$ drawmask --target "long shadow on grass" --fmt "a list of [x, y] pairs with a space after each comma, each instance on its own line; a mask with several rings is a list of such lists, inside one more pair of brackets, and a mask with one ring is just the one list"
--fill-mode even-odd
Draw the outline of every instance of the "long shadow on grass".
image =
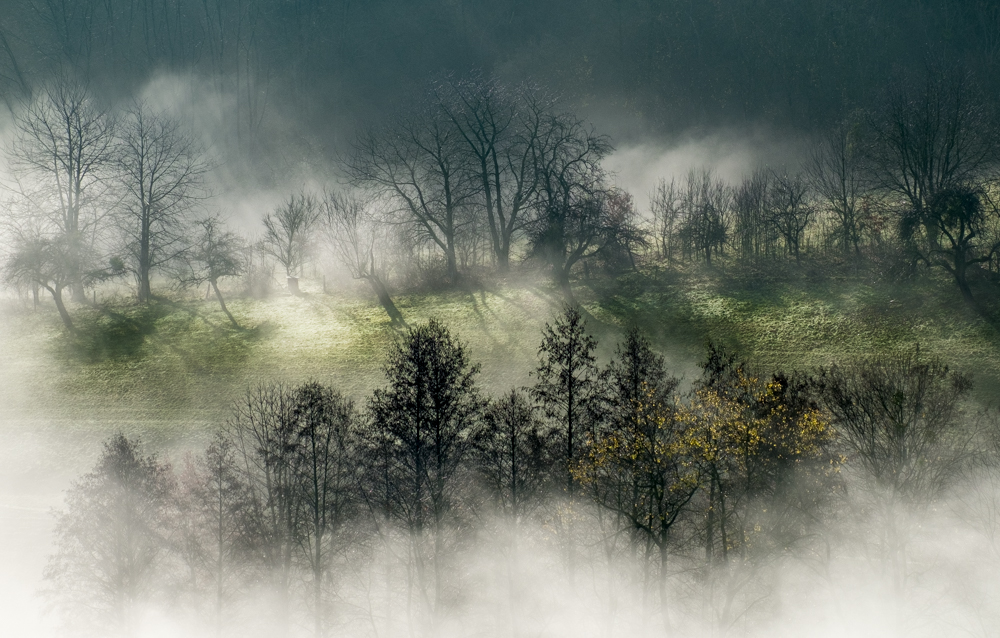
[[170, 312], [158, 303], [131, 307], [123, 311], [118, 311], [105, 306], [97, 307], [90, 312], [78, 314], [76, 321], [77, 333], [71, 344], [71, 350], [77, 356], [89, 362], [97, 362], [110, 359], [133, 358], [140, 356], [147, 337], [156, 332], [156, 322]]

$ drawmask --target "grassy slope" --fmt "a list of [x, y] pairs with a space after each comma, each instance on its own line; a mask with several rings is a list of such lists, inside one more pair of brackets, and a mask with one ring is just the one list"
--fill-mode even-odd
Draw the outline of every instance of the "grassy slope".
[[[267, 379], [293, 383], [313, 378], [332, 383], [359, 399], [381, 382], [381, 359], [395, 335], [383, 311], [368, 298], [315, 292], [299, 297], [280, 295], [267, 300], [232, 300], [231, 309], [247, 330], [233, 330], [213, 302], [189, 300], [161, 303], [145, 309], [124, 302], [106, 303], [103, 310], [75, 308], [82, 336], [73, 340], [63, 333], [53, 310], [35, 312], [16, 304], [4, 317], [0, 330], [5, 406], [10, 410], [31, 410], [68, 424], [90, 423], [97, 433], [111, 427], [138, 428], [154, 439], [206, 431], [225, 417], [227, 404], [251, 383]], [[804, 275], [771, 280], [696, 270], [684, 273], [629, 275], [613, 281], [579, 282], [578, 290], [605, 361], [622, 326], [635, 321], [651, 336], [676, 373], [692, 379], [708, 338], [729, 344], [765, 367], [807, 368], [852, 356], [920, 345], [922, 349], [974, 374], [979, 398], [994, 401], [1000, 397], [1000, 335], [966, 307], [947, 281], [932, 277], [898, 286], [867, 282], [861, 277], [812, 279]], [[482, 381], [493, 390], [528, 383], [543, 324], [557, 312], [562, 300], [544, 280], [492, 285], [490, 290], [403, 295], [396, 302], [411, 324], [436, 316], [469, 344], [473, 359], [483, 363]]]

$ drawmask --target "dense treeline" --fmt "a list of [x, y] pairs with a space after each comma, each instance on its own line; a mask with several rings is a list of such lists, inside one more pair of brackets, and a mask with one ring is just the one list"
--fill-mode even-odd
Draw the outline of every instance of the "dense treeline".
[[[578, 591], [596, 587], [612, 624], [621, 586], [633, 591], [643, 610], [635, 627], [690, 627], [691, 618], [721, 634], [747, 628], [782, 566], [796, 560], [826, 571], [852, 507], [862, 508], [862, 528], [872, 536], [862, 549], [894, 595], [906, 597], [916, 566], [908, 551], [916, 528], [911, 524], [973, 468], [996, 463], [981, 447], [986, 433], [964, 408], [970, 380], [917, 351], [850, 362], [806, 375], [759, 371], [730, 352], [710, 346], [700, 378], [685, 392], [638, 330], [627, 330], [608, 365], [599, 367], [583, 316], [571, 307], [545, 328], [533, 385], [490, 397], [481, 390], [464, 345], [437, 321], [409, 328], [390, 350], [385, 365], [385, 383], [360, 405], [317, 381], [293, 387], [270, 383], [249, 388], [203, 453], [176, 466], [143, 451], [141, 442], [118, 434], [106, 443], [95, 468], [72, 485], [57, 522], [57, 547], [46, 573], [55, 599], [79, 629], [131, 635], [151, 606], [164, 606], [224, 635], [263, 631], [269, 635], [348, 633], [438, 635], [466, 611], [478, 590], [492, 602], [474, 621], [481, 632], [520, 635], [531, 621], [522, 611], [531, 562], [547, 561], [547, 578]], [[471, 568], [477, 546], [490, 556], [484, 575]]]

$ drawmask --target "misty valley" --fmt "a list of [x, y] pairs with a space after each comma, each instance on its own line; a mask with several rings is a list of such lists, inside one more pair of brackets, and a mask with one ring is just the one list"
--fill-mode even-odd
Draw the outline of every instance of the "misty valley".
[[541, 0], [161, 0], [7, 0], [0, 15], [0, 636], [147, 638], [374, 638], [711, 636], [998, 636], [1000, 626], [1000, 8], [988, 1]]

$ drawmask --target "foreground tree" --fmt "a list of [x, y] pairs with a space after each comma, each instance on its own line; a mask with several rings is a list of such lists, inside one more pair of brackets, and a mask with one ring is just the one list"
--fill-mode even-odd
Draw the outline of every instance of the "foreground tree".
[[226, 427], [226, 435], [232, 442], [241, 483], [246, 487], [246, 504], [243, 515], [243, 542], [253, 560], [253, 568], [268, 585], [275, 598], [276, 607], [271, 617], [279, 635], [288, 631], [291, 622], [290, 597], [295, 574], [294, 563], [297, 554], [298, 536], [303, 514], [302, 493], [298, 485], [300, 466], [296, 422], [292, 415], [296, 405], [292, 394], [285, 386], [270, 384], [251, 388], [234, 406]]
[[154, 598], [164, 576], [169, 506], [174, 484], [169, 467], [152, 455], [145, 455], [140, 442], [119, 434], [107, 441], [93, 470], [74, 483], [67, 493], [65, 509], [58, 514], [56, 525], [56, 550], [45, 569], [45, 577], [50, 583], [54, 594], [74, 625], [82, 624], [102, 635], [132, 636], [138, 628], [136, 615], [141, 605]]
[[186, 249], [187, 216], [200, 195], [203, 175], [207, 168], [202, 161], [193, 140], [181, 130], [180, 122], [152, 111], [146, 103], [137, 101], [127, 110], [118, 129], [117, 167], [125, 192], [121, 207], [123, 222], [121, 228], [125, 236], [125, 249], [129, 253], [138, 287], [138, 301], [147, 302], [151, 297], [150, 278], [152, 272], [173, 262]]
[[905, 353], [861, 360], [849, 366], [835, 366], [821, 371], [819, 379], [823, 401], [841, 435], [851, 465], [863, 478], [858, 487], [866, 493], [877, 517], [878, 547], [890, 574], [895, 592], [903, 593], [910, 571], [906, 555], [910, 532], [906, 517], [909, 510], [925, 506], [941, 495], [971, 459], [972, 432], [968, 431], [961, 412], [962, 402], [971, 389], [970, 379], [936, 360], [924, 358], [917, 350]]
[[245, 484], [242, 480], [233, 441], [219, 432], [201, 457], [193, 460], [189, 458], [179, 477], [178, 513], [179, 551], [186, 563], [190, 577], [190, 593], [195, 600], [210, 599], [217, 636], [221, 636], [226, 622], [227, 607], [245, 587], [247, 548], [245, 544], [245, 516], [249, 503]]
[[414, 578], [408, 584], [408, 597], [419, 596], [428, 615], [429, 629], [433, 634], [446, 590], [448, 533], [454, 514], [453, 507], [457, 498], [457, 472], [468, 449], [468, 434], [484, 405], [474, 382], [480, 367], [470, 364], [465, 346], [454, 339], [442, 324], [432, 320], [426, 324], [414, 327], [391, 350], [385, 368], [388, 385], [374, 392], [368, 405], [371, 418], [370, 435], [373, 449], [385, 455], [378, 462], [386, 479], [380, 483], [382, 509], [407, 532]]
[[346, 550], [350, 540], [349, 527], [356, 504], [358, 471], [356, 442], [358, 417], [351, 401], [332, 389], [311, 381], [293, 391], [291, 416], [297, 429], [298, 469], [299, 474], [297, 482], [303, 514], [296, 540], [311, 578], [314, 630], [316, 636], [323, 636], [325, 632], [324, 582], [333, 580], [332, 563], [335, 556]]

